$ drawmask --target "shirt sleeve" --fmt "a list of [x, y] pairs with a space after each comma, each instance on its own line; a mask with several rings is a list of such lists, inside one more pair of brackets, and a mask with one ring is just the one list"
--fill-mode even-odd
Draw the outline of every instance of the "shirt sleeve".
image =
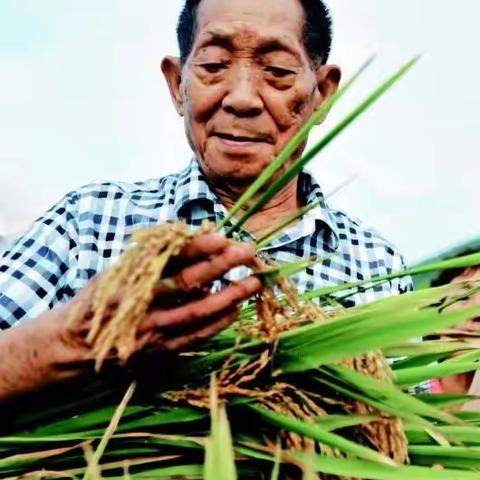
[[19, 322], [31, 319], [50, 309], [68, 295], [66, 277], [70, 267], [71, 260], [78, 248], [77, 204], [78, 200], [76, 193], [70, 193], [34, 222], [31, 228], [13, 244], [11, 248], [0, 257], [0, 329], [8, 328]]

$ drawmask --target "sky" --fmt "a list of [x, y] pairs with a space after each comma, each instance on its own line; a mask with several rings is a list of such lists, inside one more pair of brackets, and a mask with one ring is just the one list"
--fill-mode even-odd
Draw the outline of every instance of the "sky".
[[[180, 170], [191, 158], [180, 119], [176, 115], [159, 68], [163, 55], [176, 54], [175, 25], [182, 0], [84, 0], [80, 2], [60, 0], [0, 0], [0, 234], [15, 235], [23, 232], [34, 219], [71, 190], [97, 179], [132, 181], [161, 176]], [[353, 175], [356, 179], [331, 200], [331, 204], [373, 227], [397, 246], [411, 264], [454, 245], [480, 235], [478, 181], [480, 170], [478, 159], [480, 128], [480, 63], [474, 47], [480, 44], [479, 20], [480, 4], [477, 0], [405, 0], [398, 2], [379, 0], [329, 0], [334, 20], [334, 41], [331, 62], [341, 66], [346, 79], [373, 53], [377, 60], [310, 138], [317, 141], [388, 75], [413, 55], [422, 54], [421, 61], [393, 90], [321, 153], [310, 168], [327, 194]]]

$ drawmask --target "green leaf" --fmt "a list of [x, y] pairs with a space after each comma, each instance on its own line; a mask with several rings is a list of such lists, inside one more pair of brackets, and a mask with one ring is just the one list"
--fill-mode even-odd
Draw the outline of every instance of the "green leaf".
[[353, 356], [393, 345], [409, 338], [420, 337], [439, 329], [464, 322], [480, 313], [480, 306], [475, 306], [461, 310], [439, 312], [436, 307], [427, 307], [425, 301], [427, 293], [432, 301], [439, 292], [422, 291], [384, 299], [373, 305], [349, 309], [332, 320], [298, 328], [281, 335], [278, 352], [275, 358], [275, 367], [290, 373], [316, 368], [327, 363], [336, 362]]
[[124, 397], [115, 412], [97, 448], [88, 462], [88, 466], [84, 476], [84, 480], [96, 480], [98, 477], [97, 473], [99, 462], [106, 448], [120, 421], [122, 415], [135, 390], [136, 384], [132, 383], [126, 392]]
[[224, 405], [219, 405], [217, 396], [215, 379], [212, 377], [210, 392], [211, 433], [206, 444], [205, 465], [204, 476], [205, 480], [216, 480], [221, 478], [225, 480], [237, 480], [232, 441], [229, 424]]
[[397, 370], [395, 372], [395, 383], [404, 387], [410, 387], [434, 378], [442, 378], [446, 376], [454, 375], [476, 370], [478, 367], [478, 362], [451, 363], [447, 362], [425, 367], [416, 367]]
[[341, 366], [337, 365], [329, 365], [322, 368], [313, 378], [319, 382], [325, 384], [349, 397], [370, 405], [384, 412], [422, 426], [433, 429], [434, 425], [428, 419], [435, 419], [442, 422], [454, 424], [460, 422], [456, 417], [423, 402], [414, 396], [401, 391], [394, 385], [388, 384]]
[[471, 468], [480, 469], [480, 446], [456, 447], [443, 448], [438, 446], [416, 445], [409, 446], [409, 453], [411, 456], [417, 463], [429, 465], [434, 464], [439, 464], [446, 467], [457, 468]]
[[296, 212], [293, 213], [282, 220], [269, 231], [259, 239], [256, 242], [256, 246], [257, 250], [264, 248], [270, 244], [275, 239], [282, 235], [285, 228], [286, 228], [303, 217], [311, 211], [324, 203], [328, 199], [344, 188], [348, 184], [354, 179], [350, 178], [336, 188], [324, 198], [309, 204], [303, 207]]
[[[203, 479], [203, 465], [177, 465], [179, 466], [163, 467], [164, 468], [149, 469], [148, 471], [131, 474], [131, 478], [135, 480], [148, 480], [164, 478], [169, 479], [175, 478], [190, 479]], [[116, 480], [124, 480], [124, 476], [120, 477], [116, 477]]]
[[259, 239], [256, 241], [256, 245], [257, 251], [267, 246], [278, 236], [282, 234], [284, 229], [292, 224], [304, 216], [309, 212], [320, 205], [325, 200], [321, 199], [305, 206], [299, 210], [299, 211], [289, 215], [275, 226]]
[[467, 423], [476, 424], [480, 425], [480, 412], [474, 411], [459, 411], [461, 412], [456, 412], [455, 415], [456, 416], [463, 421]]
[[178, 407], [170, 405], [168, 407], [161, 410], [150, 410], [149, 414], [138, 419], [125, 422], [122, 423], [117, 430], [119, 432], [135, 430], [154, 426], [169, 425], [176, 425], [194, 422], [207, 418], [207, 412], [190, 407]]
[[[321, 455], [317, 455], [313, 460], [313, 465], [317, 472], [356, 478], [360, 477], [371, 480], [479, 480], [479, 474], [475, 472], [468, 472], [456, 470], [443, 470], [413, 466], [387, 465], [363, 460], [335, 458]], [[291, 455], [296, 458], [302, 459], [303, 455], [294, 451]]]
[[302, 480], [318, 480], [318, 476], [315, 469], [314, 464], [315, 455], [312, 451], [311, 453], [307, 453], [303, 455], [302, 461], [302, 465], [303, 473]]
[[[82, 396], [76, 396], [68, 401], [60, 403], [51, 400], [59, 397], [56, 395], [63, 395], [63, 390], [58, 393], [54, 391], [53, 396], [49, 395], [46, 398], [36, 401], [36, 408], [23, 410], [21, 417], [16, 419], [17, 432], [27, 429], [30, 430], [34, 425], [41, 424], [48, 424], [53, 422], [59, 418], [72, 416], [82, 412], [95, 410], [99, 402], [108, 402], [109, 397], [115, 396], [111, 401], [114, 405], [112, 413], [117, 403], [117, 393], [111, 386], [97, 379], [91, 379], [88, 385], [82, 385]], [[69, 390], [79, 388], [75, 385], [69, 385]], [[105, 423], [107, 423], [111, 415], [110, 413]]]
[[[307, 137], [312, 128], [324, 119], [326, 115], [332, 107], [344, 94], [351, 87], [355, 81], [365, 70], [373, 60], [371, 56], [360, 68], [351, 79], [347, 82], [333, 95], [325, 100], [303, 127], [299, 130], [273, 162], [269, 165], [243, 194], [231, 209], [229, 213], [219, 225], [218, 229], [224, 228], [233, 218], [255, 195], [289, 159]], [[241, 225], [235, 225], [236, 229]]]
[[[417, 357], [421, 362], [421, 356], [447, 354], [453, 352], [480, 348], [480, 342], [476, 341], [447, 341], [443, 340], [425, 341], [419, 342], [410, 342], [391, 346], [383, 349], [384, 354], [389, 357], [401, 357], [406, 356], [410, 357], [408, 360], [416, 361]], [[401, 362], [397, 362], [394, 367], [401, 364]]]
[[372, 422], [379, 419], [381, 417], [374, 415], [356, 415], [352, 414], [346, 415], [334, 414], [324, 415], [325, 416], [316, 417], [315, 422], [318, 425], [322, 428], [328, 431], [333, 431], [344, 428], [356, 426]]
[[286, 278], [306, 269], [311, 266], [324, 260], [325, 259], [310, 259], [306, 260], [302, 260], [295, 262], [291, 262], [274, 266], [269, 268], [264, 269], [260, 271], [256, 271], [255, 274], [265, 285], [270, 286], [274, 286], [277, 280], [281, 277]]
[[[466, 426], [438, 426], [436, 429], [446, 437], [458, 444], [471, 445], [480, 445], [480, 430], [478, 427]], [[406, 428], [406, 432], [410, 445], [429, 444], [437, 445], [436, 443], [425, 429], [407, 425]]]
[[275, 451], [275, 455], [274, 464], [271, 475], [270, 480], [279, 480], [280, 473], [281, 457], [281, 446], [279, 442], [278, 441], [276, 447]]
[[[72, 432], [90, 432], [99, 430], [103, 432], [105, 428], [109, 423], [118, 406], [106, 406], [81, 413], [46, 425], [29, 431], [25, 432], [25, 437], [34, 436], [44, 436], [53, 435], [60, 433], [63, 435]], [[140, 406], [130, 406], [125, 411], [123, 415], [123, 419], [134, 417], [141, 413], [148, 412], [148, 408]]]
[[356, 282], [350, 282], [330, 287], [327, 287], [309, 292], [304, 295], [304, 299], [310, 299], [326, 297], [335, 293], [357, 288], [361, 287], [367, 289], [385, 282], [395, 279], [408, 276], [424, 275], [424, 274], [457, 268], [465, 268], [478, 265], [480, 264], [480, 252], [446, 260], [431, 263], [408, 269], [403, 270], [387, 275], [364, 280]]
[[357, 457], [387, 464], [393, 464], [392, 460], [382, 454], [362, 445], [357, 444], [338, 435], [321, 428], [317, 425], [308, 424], [299, 420], [275, 413], [264, 408], [249, 404], [248, 407], [260, 415], [264, 419], [270, 423], [288, 431], [303, 435]]
[[443, 409], [454, 406], [463, 404], [469, 401], [478, 399], [476, 397], [471, 395], [449, 394], [418, 394], [414, 396], [423, 402], [428, 404], [434, 406], [439, 409]]
[[[245, 224], [248, 219], [262, 208], [272, 198], [297, 176], [304, 167], [321, 151], [329, 144], [347, 127], [352, 123], [375, 102], [390, 88], [418, 61], [419, 57], [415, 57], [404, 65], [393, 75], [372, 92], [366, 99], [329, 132], [314, 146], [281, 175], [278, 179], [273, 182], [254, 204], [247, 209], [247, 210], [227, 233], [229, 236], [237, 229]], [[269, 171], [269, 179], [271, 175]], [[273, 170], [276, 171], [277, 167]], [[328, 99], [324, 104], [328, 102]]]

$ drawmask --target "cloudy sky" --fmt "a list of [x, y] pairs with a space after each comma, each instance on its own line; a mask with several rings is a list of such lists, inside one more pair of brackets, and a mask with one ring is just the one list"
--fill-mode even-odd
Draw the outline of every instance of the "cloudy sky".
[[[183, 136], [182, 126], [173, 109], [158, 66], [163, 55], [177, 52], [174, 28], [181, 0], [0, 0], [0, 234], [20, 233], [32, 220], [66, 192], [95, 179], [138, 180], [162, 175], [181, 169], [191, 156]], [[480, 3], [476, 0], [430, 0], [393, 2], [382, 0], [329, 0], [336, 26], [332, 61], [341, 65], [346, 77], [372, 53], [378, 55], [374, 65], [313, 137], [318, 138], [396, 67], [415, 54], [423, 54], [422, 60], [400, 84], [317, 158], [312, 168], [326, 192], [354, 174], [357, 179], [331, 203], [368, 223], [396, 244], [412, 262], [480, 234], [478, 180], [480, 170], [478, 160], [480, 128], [480, 66], [478, 59]]]

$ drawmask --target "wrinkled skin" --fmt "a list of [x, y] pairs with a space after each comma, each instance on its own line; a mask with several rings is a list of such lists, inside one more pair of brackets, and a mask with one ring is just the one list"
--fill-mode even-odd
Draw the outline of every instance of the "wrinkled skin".
[[[170, 89], [172, 99], [179, 114], [184, 117], [186, 134], [208, 180], [226, 206], [232, 205], [244, 190], [280, 152], [292, 137], [326, 98], [335, 92], [340, 79], [340, 69], [333, 65], [315, 66], [307, 53], [303, 43], [304, 12], [299, 0], [242, 0], [233, 2], [229, 0], [204, 0], [199, 6], [196, 36], [191, 54], [183, 66], [178, 58], [166, 57], [162, 63], [162, 68]], [[246, 225], [256, 233], [273, 221], [299, 208], [295, 180]], [[298, 157], [304, 149], [303, 144], [293, 157]]]
[[[261, 173], [324, 100], [336, 90], [340, 79], [340, 70], [335, 66], [314, 66], [303, 45], [304, 14], [298, 0], [203, 0], [199, 8], [197, 29], [192, 52], [184, 66], [176, 57], [166, 57], [161, 64], [176, 110], [184, 119], [187, 138], [209, 182], [227, 208], [233, 204], [249, 183]], [[146, 322], [140, 329], [137, 348], [139, 354], [145, 351], [159, 353], [180, 351], [214, 335], [234, 321], [240, 304], [261, 290], [259, 279], [252, 277], [228, 286], [216, 294], [207, 293], [210, 284], [236, 266], [251, 265], [255, 254], [250, 246], [232, 246], [226, 238], [218, 235], [203, 235], [192, 242], [184, 251], [172, 274], [177, 274], [189, 294], [173, 298], [158, 293]], [[64, 324], [71, 308], [78, 308], [83, 292], [69, 303], [28, 322], [0, 334], [0, 402], [64, 379], [73, 377], [91, 369], [93, 356], [84, 341], [90, 319], [87, 312], [75, 331], [67, 331]], [[294, 180], [246, 224], [255, 233], [265, 230], [268, 226], [300, 207]], [[293, 157], [300, 155], [303, 145]]]

